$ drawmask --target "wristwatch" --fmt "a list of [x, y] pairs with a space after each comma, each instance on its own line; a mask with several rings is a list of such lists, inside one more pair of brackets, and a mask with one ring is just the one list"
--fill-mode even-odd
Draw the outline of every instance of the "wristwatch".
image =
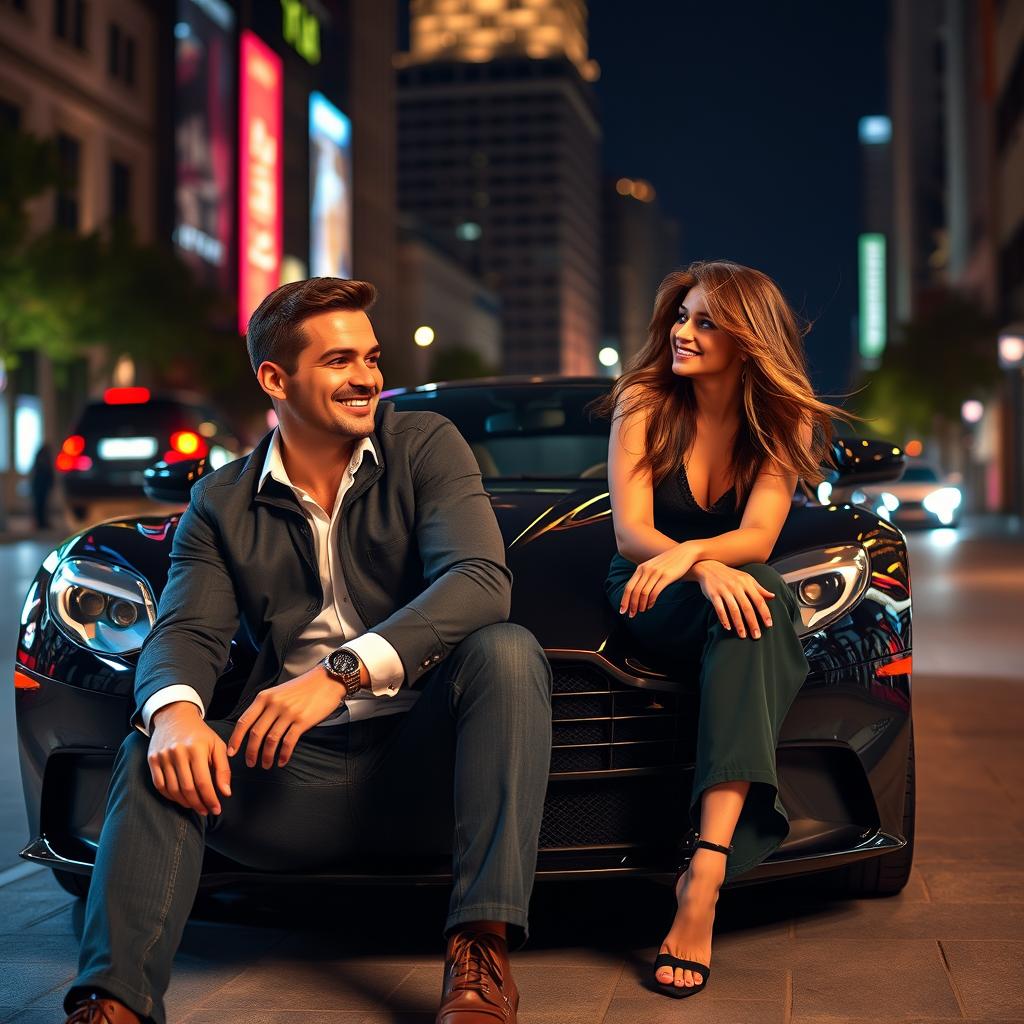
[[362, 664], [359, 658], [352, 652], [345, 648], [338, 648], [327, 655], [321, 663], [329, 676], [343, 684], [346, 690], [345, 699], [352, 696], [363, 688], [361, 681], [361, 672]]

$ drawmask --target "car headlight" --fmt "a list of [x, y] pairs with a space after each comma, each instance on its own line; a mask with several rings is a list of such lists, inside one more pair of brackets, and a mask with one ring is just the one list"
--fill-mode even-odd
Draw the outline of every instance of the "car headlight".
[[139, 576], [129, 570], [103, 562], [80, 558], [69, 558], [58, 565], [51, 578], [48, 590], [48, 602], [51, 613], [60, 628], [71, 640], [97, 653], [120, 655], [132, 653], [140, 649], [156, 618], [156, 605], [148, 584]]
[[958, 508], [962, 500], [960, 489], [953, 487], [944, 487], [931, 492], [924, 498], [922, 503], [925, 509], [931, 513], [938, 516], [949, 515]]
[[868, 554], [860, 545], [853, 544], [806, 551], [773, 561], [772, 565], [782, 576], [796, 596], [803, 626], [798, 629], [798, 635], [803, 636], [827, 626], [849, 611], [863, 596], [870, 578], [870, 562]]

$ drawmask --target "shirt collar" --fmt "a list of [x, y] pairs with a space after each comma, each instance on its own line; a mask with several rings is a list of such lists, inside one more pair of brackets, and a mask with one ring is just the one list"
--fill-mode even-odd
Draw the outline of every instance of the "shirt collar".
[[[281, 456], [281, 449], [279, 429], [275, 427], [270, 442], [259, 480], [258, 490], [262, 490], [268, 476], [295, 491], [296, 486], [290, 481]], [[369, 455], [376, 461], [376, 453], [369, 436], [363, 438], [355, 447], [347, 471], [354, 476], [358, 471], [365, 456]]]

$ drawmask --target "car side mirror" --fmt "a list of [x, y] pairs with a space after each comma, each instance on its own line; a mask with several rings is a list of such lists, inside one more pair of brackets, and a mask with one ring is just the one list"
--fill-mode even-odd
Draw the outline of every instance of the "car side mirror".
[[208, 459], [204, 458], [175, 462], [171, 463], [161, 460], [146, 468], [143, 473], [143, 490], [147, 497], [156, 502], [166, 504], [188, 504], [192, 485], [208, 471]]
[[902, 477], [906, 464], [904, 453], [898, 446], [886, 441], [855, 438], [837, 438], [831, 444], [835, 467], [825, 467], [825, 478], [836, 488], [858, 486], [885, 481], [894, 481]]

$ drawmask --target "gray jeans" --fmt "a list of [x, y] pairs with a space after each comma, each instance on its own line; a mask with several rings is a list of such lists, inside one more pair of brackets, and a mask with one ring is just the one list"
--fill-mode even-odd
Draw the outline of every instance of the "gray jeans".
[[[222, 814], [205, 818], [165, 799], [153, 788], [147, 758], [148, 740], [137, 731], [126, 738], [116, 758], [99, 850], [87, 905], [78, 975], [66, 999], [66, 1007], [89, 990], [101, 990], [157, 1024], [165, 1022], [163, 999], [175, 954], [198, 887], [205, 844], [255, 870], [299, 872], [327, 868], [348, 856], [452, 854], [453, 885], [446, 931], [468, 921], [497, 920], [526, 929], [550, 759], [551, 731], [551, 670], [535, 638], [524, 628], [504, 622], [472, 632], [422, 683], [423, 693], [407, 714], [358, 721], [323, 739], [307, 732], [284, 768], [247, 768], [243, 750], [232, 759], [232, 796], [222, 800]], [[211, 720], [208, 724], [227, 740], [235, 723]]]

